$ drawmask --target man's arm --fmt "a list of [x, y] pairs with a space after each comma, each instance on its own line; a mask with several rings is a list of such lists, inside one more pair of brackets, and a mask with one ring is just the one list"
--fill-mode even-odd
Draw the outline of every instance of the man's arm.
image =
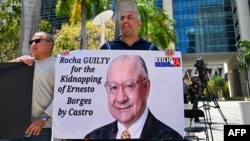
[[32, 66], [34, 61], [34, 57], [28, 55], [24, 55], [22, 56], [17, 58], [10, 61], [11, 62], [23, 62], [29, 66]]

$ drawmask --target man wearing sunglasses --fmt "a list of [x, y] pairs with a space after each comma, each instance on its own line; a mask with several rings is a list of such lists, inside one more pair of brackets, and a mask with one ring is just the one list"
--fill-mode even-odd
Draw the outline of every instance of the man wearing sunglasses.
[[25, 133], [27, 136], [19, 139], [15, 139], [15, 141], [51, 141], [52, 131], [52, 123], [51, 119], [52, 115], [52, 103], [54, 91], [54, 74], [55, 64], [56, 58], [52, 54], [54, 43], [53, 36], [48, 33], [44, 32], [36, 32], [33, 37], [29, 42], [30, 46], [30, 49], [32, 56], [26, 55], [22, 56], [9, 62], [23, 62], [29, 66], [34, 65], [35, 68], [34, 73], [33, 83], [32, 102], [32, 110], [31, 114], [32, 116], [32, 120]]
[[148, 77], [148, 73], [146, 65], [144, 61], [140, 56], [136, 55], [121, 55], [114, 59], [108, 68], [106, 82], [104, 85], [106, 89], [107, 93], [108, 101], [108, 107], [111, 114], [116, 120], [116, 121], [98, 128], [86, 135], [85, 139], [124, 139], [122, 131], [126, 130], [126, 137], [133, 139], [156, 139], [179, 140], [183, 140], [182, 136], [176, 131], [167, 125], [166, 125], [160, 121], [152, 114], [147, 106], [147, 101], [150, 91], [150, 80]]

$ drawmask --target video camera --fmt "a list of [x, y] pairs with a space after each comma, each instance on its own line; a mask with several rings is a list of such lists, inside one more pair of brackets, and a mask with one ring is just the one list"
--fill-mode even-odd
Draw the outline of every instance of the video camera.
[[199, 75], [203, 75], [206, 74], [207, 70], [207, 65], [202, 58], [203, 57], [197, 56], [196, 63], [193, 65], [195, 66], [197, 71], [198, 71]]
[[207, 63], [205, 63], [201, 56], [197, 56], [196, 63], [194, 65], [196, 68], [197, 73], [198, 71], [200, 81], [205, 83], [209, 80], [206, 78], [207, 70]]

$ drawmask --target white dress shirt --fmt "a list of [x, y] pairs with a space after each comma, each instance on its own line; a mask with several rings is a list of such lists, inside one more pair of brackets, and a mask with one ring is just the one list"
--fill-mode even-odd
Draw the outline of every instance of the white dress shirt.
[[128, 130], [130, 134], [132, 139], [136, 139], [140, 138], [141, 133], [144, 125], [145, 124], [148, 113], [148, 108], [146, 108], [143, 113], [135, 123], [133, 124], [127, 129], [118, 121], [118, 132], [116, 136], [116, 139], [121, 139], [121, 137], [122, 131], [127, 130]]

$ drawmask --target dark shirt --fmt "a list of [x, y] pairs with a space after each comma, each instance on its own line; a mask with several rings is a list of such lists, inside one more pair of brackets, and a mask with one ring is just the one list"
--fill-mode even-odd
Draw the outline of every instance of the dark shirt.
[[106, 42], [106, 43], [102, 45], [100, 49], [102, 50], [106, 49], [111, 50], [160, 50], [152, 43], [147, 41], [140, 37], [140, 39], [130, 46], [120, 39], [121, 36], [120, 36], [116, 38], [112, 41]]
[[[195, 94], [194, 95], [199, 93], [199, 85], [198, 81], [196, 81], [192, 82], [192, 84], [190, 86], [189, 90], [187, 91], [191, 94]], [[191, 90], [191, 88], [192, 88], [192, 89]]]

